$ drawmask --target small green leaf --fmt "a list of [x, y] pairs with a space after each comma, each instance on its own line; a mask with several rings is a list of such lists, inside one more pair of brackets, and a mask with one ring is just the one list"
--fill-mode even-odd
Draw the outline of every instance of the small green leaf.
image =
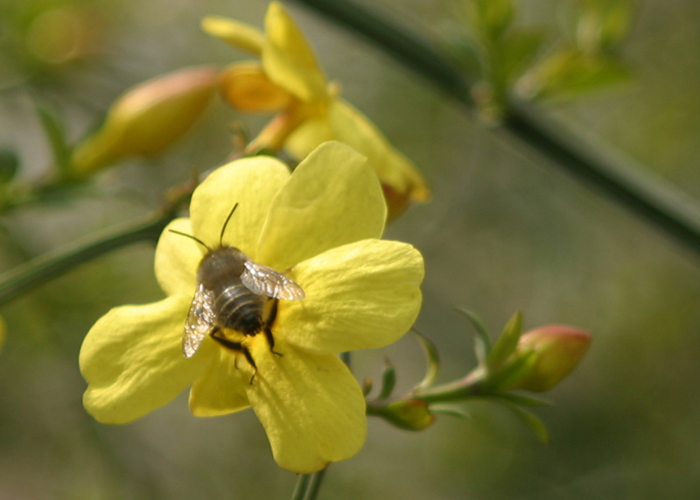
[[467, 8], [468, 20], [473, 26], [492, 40], [499, 39], [511, 24], [515, 13], [515, 8], [513, 0], [470, 0], [467, 4]]
[[475, 341], [475, 350], [479, 363], [483, 363], [489, 355], [491, 351], [491, 343], [489, 335], [484, 325], [478, 316], [474, 313], [466, 309], [456, 308], [457, 311], [466, 316], [469, 321], [470, 321], [476, 332]]
[[364, 397], [367, 397], [371, 391], [373, 387], [373, 382], [372, 378], [368, 377], [366, 377], [363, 382], [362, 388]]
[[453, 405], [443, 404], [441, 405], [430, 405], [429, 408], [432, 413], [437, 414], [442, 414], [456, 417], [464, 419], [468, 419], [472, 417], [466, 410], [459, 406]]
[[514, 404], [505, 404], [522, 422], [526, 424], [531, 431], [535, 434], [537, 438], [545, 444], [549, 444], [549, 434], [546, 427], [539, 417], [528, 411]]
[[511, 388], [527, 374], [531, 371], [536, 363], [537, 359], [536, 353], [533, 351], [531, 352], [519, 353], [514, 357], [499, 368], [489, 371], [488, 380], [490, 386], [497, 390], [507, 390]]
[[522, 315], [520, 311], [517, 311], [506, 325], [504, 329], [486, 360], [486, 365], [490, 371], [494, 371], [500, 369], [501, 367], [515, 351], [522, 332]]
[[425, 378], [413, 389], [416, 390], [425, 389], [431, 386], [437, 378], [439, 372], [440, 364], [439, 354], [436, 347], [432, 341], [416, 330], [412, 329], [422, 347], [426, 355], [427, 361], [427, 366]]
[[8, 148], [0, 148], [0, 185], [4, 185], [10, 182], [16, 175], [19, 169], [20, 160], [15, 151]]
[[521, 80], [518, 85], [520, 91], [528, 97], [535, 98], [569, 98], [598, 89], [602, 87], [626, 81], [631, 77], [631, 72], [627, 66], [611, 56], [599, 55], [589, 55], [572, 48], [563, 48], [552, 55]]
[[36, 103], [36, 108], [43, 128], [51, 148], [55, 165], [62, 171], [67, 170], [71, 153], [71, 149], [68, 145], [66, 140], [64, 123], [55, 112], [45, 105], [40, 103]]
[[497, 61], [501, 67], [501, 74], [504, 81], [502, 83], [509, 86], [512, 81], [521, 74], [526, 67], [532, 62], [540, 50], [545, 40], [545, 33], [540, 30], [513, 30], [504, 37], [501, 47], [500, 61]]
[[553, 402], [540, 398], [528, 395], [512, 393], [513, 392], [504, 392], [502, 393], [495, 393], [485, 396], [486, 399], [492, 399], [500, 401], [503, 401], [521, 406], [533, 407], [542, 406], [553, 406]]
[[385, 358], [385, 364], [382, 376], [382, 385], [380, 393], [377, 397], [380, 400], [390, 397], [393, 390], [395, 386], [396, 380], [396, 374], [395, 369], [388, 358]]

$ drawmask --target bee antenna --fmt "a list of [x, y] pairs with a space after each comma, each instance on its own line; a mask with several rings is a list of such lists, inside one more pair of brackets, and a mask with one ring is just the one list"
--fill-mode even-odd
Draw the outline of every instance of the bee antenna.
[[220, 239], [219, 246], [223, 246], [223, 238], [225, 231], [226, 228], [233, 214], [237, 208], [238, 207], [238, 203], [236, 202], [231, 210], [228, 215], [222, 227], [220, 235]]
[[202, 241], [192, 235], [191, 235], [181, 232], [175, 230], [169, 229], [169, 232], [183, 236], [184, 236], [191, 239], [195, 241], [204, 247], [209, 251], [211, 251], [211, 248]]

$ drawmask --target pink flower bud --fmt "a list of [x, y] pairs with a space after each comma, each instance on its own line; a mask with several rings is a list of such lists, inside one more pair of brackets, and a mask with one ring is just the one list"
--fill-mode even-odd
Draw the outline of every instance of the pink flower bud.
[[537, 392], [547, 391], [557, 384], [577, 366], [589, 347], [591, 336], [588, 332], [563, 325], [548, 325], [527, 332], [520, 339], [515, 355], [519, 356], [535, 352], [534, 363], [531, 370], [508, 389], [522, 389]]
[[71, 160], [74, 175], [79, 178], [125, 157], [134, 155], [149, 156], [159, 153], [186, 133], [208, 107], [214, 95], [218, 69], [210, 67], [190, 67], [149, 80], [129, 90], [115, 101], [108, 114], [105, 123], [96, 134], [88, 138], [76, 147]]

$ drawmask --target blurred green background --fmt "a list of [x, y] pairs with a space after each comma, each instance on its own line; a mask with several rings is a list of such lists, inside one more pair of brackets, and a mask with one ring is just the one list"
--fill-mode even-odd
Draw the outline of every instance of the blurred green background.
[[[610, 499], [696, 498], [700, 493], [700, 284], [700, 260], [591, 189], [484, 128], [419, 78], [368, 44], [291, 1], [286, 4], [306, 33], [329, 77], [342, 82], [343, 96], [366, 113], [421, 168], [435, 190], [432, 203], [414, 207], [387, 229], [387, 237], [414, 243], [426, 257], [425, 299], [417, 328], [435, 341], [443, 357], [442, 381], [464, 375], [474, 364], [469, 327], [453, 306], [475, 309], [495, 333], [517, 308], [524, 311], [526, 328], [564, 322], [593, 333], [592, 350], [577, 371], [548, 395], [557, 406], [537, 411], [551, 431], [551, 446], [544, 446], [506, 410], [480, 402], [466, 406], [473, 418], [466, 421], [443, 417], [424, 433], [409, 433], [372, 419], [367, 443], [356, 458], [330, 466], [320, 498], [351, 499]], [[84, 384], [76, 362], [82, 338], [95, 320], [115, 305], [150, 302], [162, 297], [152, 272], [153, 247], [143, 244], [124, 249], [85, 265], [2, 308], [9, 334], [0, 356], [0, 499], [150, 499], [287, 498], [297, 478], [274, 464], [263, 429], [250, 411], [211, 419], [196, 419], [187, 411], [186, 394], [130, 426], [98, 425], [81, 407]], [[150, 77], [191, 64], [228, 64], [244, 55], [199, 31], [199, 19], [206, 14], [221, 14], [261, 26], [267, 3], [260, 0], [82, 0], [0, 0], [0, 144], [20, 154], [23, 179], [39, 178], [49, 166], [51, 156], [34, 108], [36, 100], [49, 105], [65, 118], [72, 141], [82, 136], [123, 89]], [[700, 4], [696, 0], [637, 1], [631, 33], [619, 50], [634, 72], [632, 80], [570, 102], [549, 105], [546, 109], [598, 147], [625, 155], [694, 196], [700, 196]], [[230, 147], [227, 123], [240, 117], [255, 132], [264, 120], [242, 117], [218, 105], [199, 128], [157, 160], [128, 162], [99, 175], [94, 186], [0, 218], [0, 264], [4, 270], [77, 238], [152, 211], [167, 188], [188, 178], [193, 167], [203, 170], [222, 162]], [[408, 336], [386, 350], [356, 353], [353, 360], [357, 378], [378, 377], [385, 355], [397, 365], [400, 392], [421, 379], [425, 364], [418, 344]], [[444, 0], [363, 1], [368, 5], [431, 37], [438, 38], [457, 3]], [[563, 32], [569, 1], [535, 0], [519, 3], [521, 21], [547, 29], [553, 40]], [[45, 13], [72, 12], [68, 28]]]

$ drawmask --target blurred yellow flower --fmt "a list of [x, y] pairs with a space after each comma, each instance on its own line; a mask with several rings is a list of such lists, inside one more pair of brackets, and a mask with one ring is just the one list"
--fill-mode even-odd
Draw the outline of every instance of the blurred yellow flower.
[[283, 147], [298, 160], [302, 159], [320, 144], [330, 140], [337, 140], [349, 145], [367, 157], [378, 175], [387, 198], [390, 218], [398, 214], [411, 202], [423, 202], [430, 198], [430, 192], [424, 179], [409, 160], [391, 145], [386, 138], [367, 117], [340, 97], [338, 86], [327, 82], [311, 48], [298, 27], [279, 2], [271, 2], [266, 15], [264, 34], [254, 27], [222, 17], [206, 17], [202, 24], [205, 31], [259, 57], [261, 61], [248, 61], [231, 65], [222, 72], [219, 78], [219, 88], [222, 96], [232, 107], [245, 112], [280, 112], [250, 144], [249, 150], [253, 152], [265, 149], [277, 150]]
[[113, 103], [102, 127], [97, 132], [80, 143], [73, 152], [70, 163], [73, 175], [80, 178], [131, 155], [150, 156], [157, 154], [183, 136], [193, 126], [208, 107], [214, 97], [218, 69], [213, 67], [188, 67], [144, 82], [128, 90]]
[[[190, 219], [175, 219], [162, 234], [155, 255], [155, 275], [168, 298], [154, 304], [116, 307], [99, 320], [88, 333], [80, 353], [80, 368], [89, 385], [84, 397], [85, 408], [103, 423], [128, 423], [171, 401], [179, 392], [191, 385], [189, 404], [192, 413], [200, 417], [221, 415], [252, 407], [265, 428], [276, 460], [281, 467], [300, 473], [314, 473], [332, 462], [350, 458], [363, 446], [366, 430], [365, 403], [360, 386], [336, 354], [350, 350], [380, 347], [396, 341], [412, 326], [421, 305], [420, 285], [424, 273], [422, 255], [409, 244], [379, 239], [384, 229], [386, 209], [378, 179], [363, 157], [344, 144], [334, 142], [321, 145], [290, 174], [287, 166], [274, 158], [262, 156], [240, 159], [214, 171], [193, 193]], [[257, 366], [257, 372], [240, 350], [231, 350], [207, 336], [191, 359], [183, 358], [181, 340], [195, 289], [198, 266], [206, 252], [201, 245], [170, 230], [193, 235], [211, 248], [218, 247], [221, 229], [234, 203], [239, 204], [223, 236], [223, 244], [235, 246], [257, 263], [286, 274], [305, 290], [305, 300], [280, 301], [272, 328], [275, 356], [264, 335], [247, 336], [225, 329], [225, 336], [245, 346]]]

